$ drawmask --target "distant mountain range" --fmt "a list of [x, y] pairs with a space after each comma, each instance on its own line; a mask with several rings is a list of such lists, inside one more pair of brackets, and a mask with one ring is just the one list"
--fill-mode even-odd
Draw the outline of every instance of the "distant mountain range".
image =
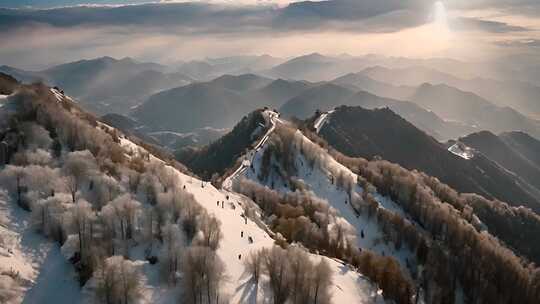
[[459, 141], [473, 148], [492, 160], [509, 171], [512, 172], [536, 188], [540, 190], [540, 142], [527, 134], [522, 132], [513, 132], [503, 133], [498, 136], [488, 131], [483, 131], [460, 138]]
[[86, 109], [98, 114], [115, 113], [123, 114], [128, 113], [130, 108], [143, 101], [145, 97], [162, 90], [187, 84], [193, 81], [190, 77], [177, 73], [166, 73], [166, 67], [153, 63], [141, 63], [129, 58], [119, 60], [109, 57], [104, 57], [90, 60], [84, 60], [58, 65], [42, 71], [25, 71], [6, 66], [0, 67], [0, 71], [11, 75], [20, 81], [28, 83], [42, 81], [51, 86], [56, 86], [71, 96], [76, 97]]
[[389, 107], [417, 126], [440, 140], [445, 140], [481, 130], [489, 130], [497, 133], [517, 130], [526, 132], [540, 139], [540, 122], [524, 115], [511, 108], [497, 106], [486, 100], [472, 93], [463, 91], [444, 85], [438, 85], [424, 84], [414, 90], [413, 95], [409, 97], [410, 102], [380, 97], [364, 91], [355, 92], [351, 86], [347, 88], [332, 84], [323, 84], [306, 91], [290, 100], [282, 106], [281, 110], [287, 117], [295, 116], [302, 119], [309, 117], [317, 110], [328, 111], [341, 105], [360, 106], [368, 108]]
[[377, 66], [363, 70], [360, 73], [373, 79], [398, 86], [418, 86], [424, 83], [443, 84], [457, 88], [461, 90], [474, 93], [500, 106], [510, 106], [523, 113], [536, 116], [540, 115], [540, 103], [538, 103], [538, 96], [540, 96], [540, 87], [529, 82], [510, 80], [503, 81], [477, 77], [469, 78], [459, 78], [453, 75], [430, 68], [417, 66], [402, 68], [389, 68]]
[[230, 128], [244, 116], [256, 109], [264, 107], [278, 108], [290, 98], [312, 85], [308, 83], [295, 81], [273, 80], [252, 74], [238, 76], [226, 75], [205, 83], [197, 83], [161, 92], [149, 97], [147, 101], [133, 111], [133, 115], [141, 124], [155, 131], [161, 131], [165, 130], [179, 132], [189, 132], [193, 130], [206, 127], [219, 128]]
[[290, 100], [279, 109], [287, 117], [294, 116], [301, 119], [309, 117], [316, 111], [328, 111], [341, 105], [360, 106], [370, 109], [388, 107], [398, 113], [419, 128], [440, 140], [446, 140], [464, 135], [476, 131], [474, 127], [463, 124], [457, 122], [445, 121], [435, 114], [411, 102], [403, 101], [387, 98], [380, 97], [364, 91], [356, 91], [332, 84], [325, 84], [310, 89]]
[[[378, 157], [398, 164], [410, 170], [416, 169], [436, 177], [458, 191], [468, 193], [477, 193], [486, 197], [495, 198], [517, 205], [524, 205], [540, 212], [540, 203], [537, 191], [508, 171], [487, 153], [475, 155], [472, 159], [464, 159], [448, 151], [446, 146], [437, 141], [388, 109], [367, 110], [360, 107], [342, 107], [338, 108], [329, 115], [319, 134], [323, 138], [333, 147], [346, 155], [371, 159]], [[469, 140], [462, 140], [467, 144]]]
[[189, 76], [202, 81], [207, 81], [225, 74], [234, 75], [248, 74], [269, 69], [284, 62], [286, 60], [268, 55], [261, 55], [259, 56], [237, 56], [218, 58], [208, 58], [204, 60], [197, 60], [186, 62], [182, 62], [176, 65], [175, 71]]

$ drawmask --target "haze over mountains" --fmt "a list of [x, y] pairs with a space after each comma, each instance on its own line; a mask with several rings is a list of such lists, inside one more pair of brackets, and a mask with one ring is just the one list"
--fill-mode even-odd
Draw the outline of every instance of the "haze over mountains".
[[61, 87], [65, 92], [80, 99], [88, 109], [98, 114], [115, 113], [123, 114], [128, 112], [130, 108], [143, 101], [145, 97], [162, 90], [192, 82], [191, 78], [179, 73], [164, 73], [166, 67], [153, 63], [140, 63], [128, 58], [118, 60], [110, 57], [104, 57], [90, 60], [83, 60], [59, 65], [41, 71], [29, 72], [2, 65], [0, 71], [12, 75], [19, 80], [27, 83], [42, 81], [49, 85]]
[[[504, 166], [510, 163], [501, 163], [499, 157], [493, 158], [491, 153], [497, 151], [511, 159], [515, 156], [500, 147], [488, 146], [483, 149], [477, 149], [486, 155], [478, 154], [471, 159], [465, 159], [448, 151], [448, 147], [438, 142], [393, 112], [389, 109], [367, 110], [361, 107], [339, 107], [326, 118], [327, 122], [320, 128], [319, 133], [330, 145], [346, 155], [371, 159], [378, 157], [401, 165], [406, 168], [420, 170], [438, 178], [458, 191], [466, 193], [477, 193], [487, 197], [496, 198], [517, 205], [525, 205], [540, 212], [540, 202], [537, 197], [539, 190], [537, 180], [531, 173], [513, 170], [521, 164], [516, 158], [516, 166]], [[476, 149], [483, 142], [478, 139], [478, 144], [469, 145], [474, 142], [477, 136], [471, 135], [466, 138], [461, 138], [460, 141]], [[526, 182], [521, 181], [506, 170], [515, 172], [524, 178]], [[536, 189], [531, 191], [531, 187], [526, 183], [531, 183]]]
[[174, 304], [539, 304], [540, 298], [540, 1], [536, 0], [328, 0], [318, 1], [276, 0], [0, 0], [0, 304]]
[[[204, 128], [218, 129], [231, 128], [241, 118], [253, 110], [265, 106], [282, 110], [286, 115], [307, 118], [317, 110], [326, 111], [340, 105], [364, 106], [368, 108], [389, 107], [424, 131], [438, 139], [444, 141], [486, 129], [496, 133], [519, 130], [536, 137], [540, 136], [539, 122], [533, 118], [536, 113], [533, 106], [523, 106], [521, 97], [513, 98], [510, 104], [500, 105], [500, 98], [495, 102], [451, 86], [472, 88], [482, 92], [473, 82], [480, 78], [466, 81], [452, 75], [419, 65], [434, 66], [448, 66], [451, 61], [437, 60], [414, 60], [376, 56], [354, 57], [350, 56], [330, 57], [317, 54], [312, 54], [285, 61], [269, 56], [242, 56], [210, 59], [167, 66], [151, 63], [140, 63], [128, 58], [118, 60], [107, 57], [64, 64], [37, 72], [29, 72], [5, 66], [0, 69], [25, 82], [42, 80], [51, 85], [57, 85], [68, 94], [78, 97], [86, 108], [100, 115], [108, 113], [131, 115], [138, 120], [137, 127], [143, 127], [144, 132], [167, 131], [196, 134]], [[301, 78], [301, 74], [314, 75], [316, 71], [324, 71], [329, 73], [321, 78], [331, 82], [309, 82]], [[498, 82], [499, 86], [492, 83], [489, 87], [503, 88], [506, 95], [512, 94], [515, 82]], [[365, 67], [382, 62], [393, 62], [397, 68]], [[532, 95], [536, 90], [534, 85], [522, 83], [517, 87], [526, 86]], [[208, 81], [203, 80], [224, 72], [232, 72]], [[177, 139], [186, 144], [196, 144], [196, 139], [185, 140]], [[188, 106], [193, 107], [191, 112], [178, 110]], [[260, 75], [251, 73], [243, 75], [242, 71], [258, 71]], [[336, 77], [332, 78], [346, 71], [357, 71]], [[196, 66], [207, 66], [197, 71], [192, 70]], [[510, 106], [526, 110], [523, 114]], [[537, 104], [530, 99], [524, 104]], [[170, 138], [165, 140], [175, 145]], [[521, 90], [521, 96], [528, 90]]]

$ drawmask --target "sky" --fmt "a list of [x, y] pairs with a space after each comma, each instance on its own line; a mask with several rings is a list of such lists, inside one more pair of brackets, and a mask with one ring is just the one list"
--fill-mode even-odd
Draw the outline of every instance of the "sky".
[[330, 55], [346, 53], [352, 55], [375, 54], [413, 58], [447, 57], [465, 60], [484, 60], [515, 54], [540, 55], [540, 0], [334, 0], [305, 2], [281, 0], [210, 0], [206, 1], [92, 0], [0, 0], [0, 63], [23, 68], [35, 68], [85, 58], [93, 58], [107, 55], [119, 58], [128, 56], [143, 60], [167, 63], [219, 56], [268, 54], [279, 57], [289, 57], [316, 52]]

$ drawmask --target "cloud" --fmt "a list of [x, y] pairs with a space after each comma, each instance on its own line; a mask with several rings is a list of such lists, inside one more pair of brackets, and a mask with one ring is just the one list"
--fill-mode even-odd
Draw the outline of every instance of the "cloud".
[[453, 0], [451, 1], [445, 1], [446, 5], [452, 8], [461, 9], [494, 9], [519, 14], [537, 17], [540, 13], [540, 1], [536, 0]]
[[136, 25], [190, 33], [198, 33], [213, 32], [218, 33], [293, 31], [315, 31], [336, 29], [360, 32], [378, 31], [379, 27], [391, 31], [395, 31], [420, 25], [427, 21], [426, 15], [430, 7], [427, 0], [414, 0], [408, 1], [386, 0], [371, 1], [363, 0], [335, 0], [318, 2], [296, 2], [285, 7], [261, 6], [233, 6], [200, 2], [165, 4], [150, 4], [114, 7], [66, 7], [44, 10], [20, 10], [0, 9], [0, 30], [9, 31], [20, 26], [34, 23], [45, 24], [57, 27], [72, 27], [84, 25], [117, 26]]
[[[331, 0], [327, 1], [249, 0], [203, 0], [195, 2], [163, 3], [150, 3], [134, 5], [101, 5], [105, 4], [148, 2], [150, 0], [49, 0], [21, 0], [20, 3], [79, 4], [85, 1], [100, 5], [63, 7], [47, 9], [0, 9], [0, 64], [11, 64], [19, 66], [34, 66], [42, 62], [54, 63], [106, 55], [118, 57], [131, 56], [149, 60], [229, 55], [270, 53], [280, 56], [294, 56], [300, 53], [323, 52], [351, 52], [355, 53], [380, 52], [397, 56], [429, 56], [431, 51], [443, 52], [447, 48], [458, 48], [465, 55], [480, 48], [471, 46], [480, 42], [493, 47], [494, 38], [502, 40], [515, 35], [536, 36], [529, 28], [534, 26], [511, 20], [501, 20], [485, 16], [465, 15], [459, 9], [448, 13], [448, 24], [455, 33], [441, 32], [441, 28], [432, 27], [434, 0]], [[463, 0], [444, 1], [449, 11]], [[469, 0], [485, 7], [485, 1]], [[254, 2], [262, 5], [237, 5]], [[10, 0], [0, 0], [0, 6], [7, 1], [16, 3]], [[387, 47], [399, 44], [399, 48]], [[276, 4], [291, 3], [286, 6]], [[504, 0], [491, 0], [498, 3]]]
[[452, 30], [463, 31], [467, 31], [474, 30], [486, 32], [491, 33], [502, 33], [521, 32], [525, 32], [531, 30], [521, 26], [513, 25], [503, 22], [482, 19], [469, 17], [459, 17], [452, 20], [450, 26]]
[[540, 39], [535, 39], [532, 38], [528, 39], [520, 39], [504, 40], [496, 41], [495, 43], [496, 45], [504, 47], [519, 48], [523, 49], [524, 48], [529, 49], [533, 48], [534, 49], [540, 49]]
[[49, 8], [66, 6], [89, 5], [116, 5], [137, 4], [153, 2], [158, 2], [160, 1], [144, 0], [0, 0], [0, 7], [9, 8]]

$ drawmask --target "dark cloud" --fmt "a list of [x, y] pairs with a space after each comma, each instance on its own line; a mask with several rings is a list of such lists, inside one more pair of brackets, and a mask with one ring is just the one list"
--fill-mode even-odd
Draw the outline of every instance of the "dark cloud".
[[495, 21], [481, 19], [475, 18], [470, 18], [461, 17], [452, 20], [450, 25], [453, 30], [465, 31], [474, 30], [478, 30], [490, 33], [499, 33], [522, 32], [529, 31], [529, 29], [524, 27], [513, 25], [507, 23]]
[[453, 0], [451, 1], [444, 1], [446, 5], [452, 8], [467, 9], [494, 9], [507, 11], [513, 13], [532, 16], [536, 17], [540, 15], [540, 0]]
[[185, 33], [229, 33], [267, 31], [316, 31], [336, 29], [359, 32], [386, 31], [397, 31], [404, 28], [421, 25], [427, 21], [426, 17], [431, 7], [431, 1], [423, 0], [402, 1], [398, 0], [359, 1], [355, 0], [336, 0], [319, 2], [298, 2], [283, 8], [276, 8], [268, 6], [227, 6], [203, 3], [150, 4], [114, 7], [67, 7], [43, 10], [27, 9], [18, 10], [8, 9], [0, 9], [0, 31], [8, 31], [18, 27], [30, 24], [44, 24], [57, 27], [74, 27], [84, 25], [115, 26], [144, 26]]
[[118, 5], [129, 4], [146, 3], [150, 1], [146, 0], [0, 0], [0, 7], [9, 8], [23, 8], [27, 7], [42, 8], [47, 8], [63, 6], [70, 6], [86, 4], [105, 5]]
[[518, 48], [523, 49], [540, 49], [540, 39], [520, 39], [516, 40], [508, 40], [496, 41], [495, 44], [499, 46], [506, 47]]

